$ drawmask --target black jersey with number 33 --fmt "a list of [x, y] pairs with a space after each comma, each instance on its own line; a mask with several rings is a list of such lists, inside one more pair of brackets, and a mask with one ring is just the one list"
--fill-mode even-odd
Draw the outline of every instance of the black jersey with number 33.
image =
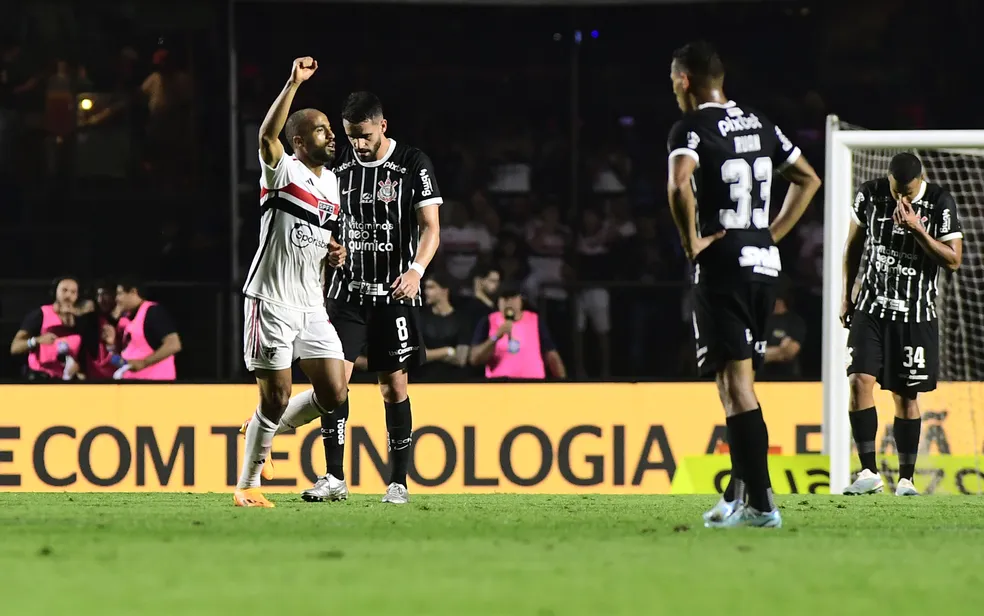
[[776, 125], [757, 112], [730, 101], [726, 103], [705, 103], [679, 120], [671, 129], [668, 141], [669, 158], [684, 155], [694, 159], [698, 165], [693, 177], [693, 185], [697, 198], [697, 223], [699, 236], [704, 237], [725, 229], [726, 235], [698, 255], [694, 283], [722, 284], [741, 281], [775, 282], [781, 271], [781, 258], [769, 232], [771, 189], [774, 173], [795, 162], [801, 154]]
[[335, 272], [327, 292], [328, 299], [370, 304], [404, 303], [421, 306], [421, 297], [397, 302], [390, 294], [362, 293], [357, 289], [360, 284], [389, 286], [414, 263], [419, 239], [419, 227], [415, 211], [421, 207], [438, 206], [443, 202], [430, 159], [421, 150], [390, 139], [389, 149], [382, 159], [367, 163], [360, 162], [350, 148], [345, 148], [331, 167], [338, 179], [342, 215], [341, 238], [349, 253], [343, 268]]
[[[856, 302], [856, 310], [894, 321], [923, 322], [936, 319], [937, 281], [940, 267], [917, 242], [912, 232], [895, 224], [892, 216], [897, 207], [887, 177], [862, 183], [851, 208], [853, 221], [866, 230], [867, 237], [861, 290]], [[963, 234], [953, 197], [939, 185], [923, 181], [910, 203], [929, 235], [942, 242], [963, 238]]]

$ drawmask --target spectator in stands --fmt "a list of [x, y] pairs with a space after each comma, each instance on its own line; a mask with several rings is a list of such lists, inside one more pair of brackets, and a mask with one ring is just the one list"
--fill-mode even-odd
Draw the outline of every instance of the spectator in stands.
[[782, 290], [775, 301], [774, 310], [767, 323], [767, 341], [765, 362], [757, 372], [756, 378], [763, 381], [798, 380], [801, 376], [799, 356], [801, 348], [806, 336], [806, 326], [804, 320], [788, 307], [788, 294]]
[[27, 355], [28, 366], [26, 373], [28, 380], [42, 380], [84, 378], [79, 362], [82, 337], [77, 326], [79, 286], [75, 277], [63, 277], [53, 281], [53, 302], [42, 306], [27, 315], [12, 341], [10, 349], [11, 355]]
[[469, 331], [473, 331], [478, 322], [497, 310], [496, 298], [500, 283], [500, 273], [490, 262], [480, 261], [472, 270], [470, 274], [472, 285], [469, 294], [456, 300], [457, 309], [466, 316], [469, 322]]
[[[582, 212], [581, 227], [576, 241], [575, 250], [577, 258], [576, 269], [581, 282], [596, 282], [611, 279], [612, 275], [608, 244], [609, 236], [597, 211], [589, 208]], [[610, 294], [604, 286], [579, 288], [576, 297], [576, 325], [579, 336], [583, 337], [589, 320], [596, 337], [600, 377], [607, 378], [610, 374], [610, 356], [609, 333], [611, 328], [610, 317]], [[577, 365], [578, 374], [586, 374], [585, 365]], [[585, 353], [577, 353], [578, 362], [583, 362]]]
[[491, 253], [495, 243], [495, 239], [485, 225], [478, 221], [473, 219], [467, 205], [463, 203], [455, 203], [450, 209], [450, 223], [441, 227], [441, 248], [444, 253], [447, 272], [455, 281], [465, 281], [481, 255]]
[[518, 282], [524, 281], [530, 272], [525, 252], [525, 247], [516, 235], [505, 231], [498, 238], [493, 260], [495, 269], [499, 272], [503, 281]]
[[479, 323], [474, 333], [469, 358], [471, 365], [484, 367], [486, 377], [492, 379], [545, 379], [548, 367], [552, 377], [562, 379], [567, 377], [566, 369], [545, 323], [536, 312], [524, 309], [523, 297], [519, 286], [514, 283], [504, 283], [498, 301], [498, 310]]
[[469, 374], [465, 367], [468, 361], [469, 345], [475, 328], [470, 328], [466, 315], [456, 310], [451, 304], [448, 277], [439, 272], [430, 273], [423, 287], [426, 305], [420, 313], [421, 330], [426, 350], [425, 364], [418, 367], [411, 374], [414, 380], [422, 382], [456, 382], [466, 380]]
[[95, 291], [95, 302], [91, 311], [84, 311], [80, 318], [83, 341], [82, 355], [84, 359], [85, 373], [88, 380], [112, 380], [114, 372], [123, 365], [119, 345], [122, 341], [122, 333], [118, 331], [122, 308], [116, 301], [116, 284], [103, 281], [96, 284]]
[[124, 279], [117, 284], [116, 299], [123, 312], [120, 322], [122, 333], [122, 357], [127, 363], [114, 374], [114, 378], [166, 381], [176, 380], [175, 356], [183, 348], [173, 320], [164, 308], [156, 303], [143, 298], [139, 284], [131, 279]]

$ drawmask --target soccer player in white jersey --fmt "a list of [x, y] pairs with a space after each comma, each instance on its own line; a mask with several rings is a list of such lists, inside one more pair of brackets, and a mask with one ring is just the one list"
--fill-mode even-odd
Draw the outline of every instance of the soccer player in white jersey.
[[[334, 137], [326, 115], [314, 109], [301, 109], [287, 117], [297, 88], [317, 71], [317, 64], [310, 56], [294, 60], [290, 78], [266, 115], [259, 132], [261, 226], [260, 243], [246, 279], [244, 352], [246, 365], [255, 374], [260, 396], [259, 406], [245, 426], [245, 449], [241, 473], [234, 495], [235, 505], [250, 507], [274, 507], [259, 491], [261, 474], [280, 423], [283, 431], [307, 422], [340, 406], [348, 397], [342, 345], [325, 309], [323, 291], [326, 266], [339, 267], [346, 253], [333, 237], [341, 211], [336, 176], [325, 167], [334, 157]], [[314, 388], [291, 399], [291, 365], [296, 358]], [[295, 155], [287, 156], [278, 136], [286, 124], [286, 137]]]

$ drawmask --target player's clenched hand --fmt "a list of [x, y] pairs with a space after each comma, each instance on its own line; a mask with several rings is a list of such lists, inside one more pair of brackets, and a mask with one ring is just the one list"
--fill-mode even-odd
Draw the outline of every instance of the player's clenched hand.
[[333, 239], [330, 243], [328, 253], [328, 262], [329, 266], [335, 269], [341, 268], [345, 263], [347, 256], [347, 250], [344, 245], [336, 242]]
[[845, 299], [842, 303], [842, 306], [840, 314], [840, 320], [843, 327], [848, 328], [850, 327], [850, 323], [854, 310], [854, 304], [849, 300]]
[[419, 291], [421, 276], [416, 270], [410, 269], [395, 280], [391, 286], [393, 289], [393, 296], [395, 300], [412, 299], [418, 295]]
[[310, 78], [318, 68], [318, 64], [312, 57], [306, 56], [294, 60], [292, 68], [291, 81], [296, 84], [302, 83]]
[[893, 219], [896, 225], [911, 230], [919, 230], [923, 228], [920, 218], [915, 212], [910, 203], [907, 197], [903, 197], [898, 201], [897, 206], [893, 214]]
[[710, 236], [694, 238], [688, 245], [685, 245], [684, 248], [686, 255], [691, 261], [695, 260], [698, 255], [705, 250], [716, 241], [720, 239], [726, 234], [726, 230], [722, 230]]

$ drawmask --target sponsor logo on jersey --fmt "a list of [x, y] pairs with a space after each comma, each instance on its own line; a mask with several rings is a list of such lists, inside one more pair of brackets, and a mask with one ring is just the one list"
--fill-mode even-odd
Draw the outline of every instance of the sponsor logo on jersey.
[[391, 180], [388, 172], [386, 179], [378, 183], [379, 187], [377, 194], [377, 199], [387, 204], [397, 200], [397, 187], [400, 180]]
[[382, 165], [384, 169], [389, 169], [401, 174], [406, 174], [408, 168], [404, 167], [401, 167], [392, 161], [388, 161]]
[[727, 118], [723, 119], [718, 122], [718, 129], [723, 138], [730, 134], [728, 133], [762, 129], [763, 126], [760, 120], [754, 113], [750, 115], [733, 118]]
[[942, 222], [940, 228], [940, 233], [945, 234], [949, 232], [951, 227], [951, 216], [949, 210], [944, 209], [942, 213]]
[[355, 166], [356, 162], [354, 161], [349, 161], [340, 165], [334, 169], [334, 173], [338, 174], [345, 171], [354, 166]]
[[743, 268], [750, 267], [754, 273], [774, 277], [778, 277], [782, 269], [780, 252], [777, 247], [742, 246], [738, 264]]
[[419, 175], [421, 180], [422, 188], [421, 196], [426, 197], [433, 195], [433, 187], [431, 179], [426, 169], [421, 169]]
[[330, 246], [323, 238], [316, 234], [312, 226], [305, 222], [296, 222], [293, 227], [290, 234], [290, 241], [296, 248], [304, 249], [312, 245], [327, 250]]

